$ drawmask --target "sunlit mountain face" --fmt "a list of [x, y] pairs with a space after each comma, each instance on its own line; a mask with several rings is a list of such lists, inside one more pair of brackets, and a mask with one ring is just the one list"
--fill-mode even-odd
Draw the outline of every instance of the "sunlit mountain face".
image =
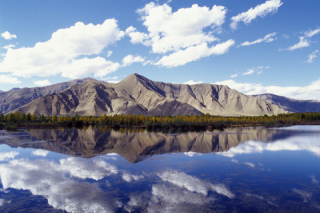
[[295, 126], [291, 127], [270, 129], [260, 128], [234, 128], [221, 131], [203, 132], [169, 133], [138, 131], [110, 131], [106, 129], [91, 128], [83, 129], [33, 129], [14, 132], [0, 131], [0, 211], [7, 212], [28, 211], [69, 212], [234, 212], [315, 212], [320, 211], [318, 201], [320, 197], [320, 153], [320, 126]]

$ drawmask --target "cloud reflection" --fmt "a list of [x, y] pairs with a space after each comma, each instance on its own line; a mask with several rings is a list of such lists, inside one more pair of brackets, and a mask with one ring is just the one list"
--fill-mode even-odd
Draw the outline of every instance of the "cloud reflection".
[[45, 157], [49, 154], [49, 151], [45, 150], [38, 149], [34, 151], [33, 150], [32, 155], [38, 156]]
[[0, 153], [0, 161], [8, 161], [14, 158], [18, 155], [19, 155], [19, 153], [14, 151], [10, 152], [6, 152]]
[[212, 184], [208, 182], [203, 181], [195, 177], [186, 174], [182, 172], [174, 171], [176, 170], [168, 170], [170, 171], [166, 171], [159, 174], [157, 175], [164, 181], [166, 181], [171, 183], [179, 187], [185, 188], [189, 191], [192, 192], [196, 192], [202, 194], [206, 196], [208, 195], [208, 191], [213, 191], [221, 195], [227, 196], [227, 197], [231, 199], [235, 197], [235, 195], [227, 189], [225, 185], [221, 184]]
[[87, 182], [79, 181], [71, 177], [84, 178], [100, 179], [107, 175], [115, 174], [115, 167], [109, 165], [98, 160], [91, 163], [79, 161], [77, 158], [69, 158], [67, 159], [60, 160], [60, 163], [47, 161], [48, 160], [33, 160], [33, 161], [25, 159], [13, 160], [6, 164], [0, 164], [0, 175], [2, 183], [4, 189], [12, 188], [20, 190], [28, 190], [34, 195], [40, 195], [45, 197], [48, 199], [48, 203], [55, 208], [65, 210], [69, 212], [110, 212], [118, 205], [116, 200], [111, 194], [100, 189], [98, 185]]
[[320, 144], [318, 138], [320, 137], [313, 135], [307, 135], [309, 136], [303, 135], [305, 136], [296, 136], [289, 138], [285, 140], [275, 140], [277, 141], [271, 143], [267, 143], [259, 141], [248, 141], [244, 143], [238, 145], [238, 146], [230, 148], [229, 150], [224, 152], [218, 153], [217, 154], [229, 157], [233, 157], [240, 154], [246, 154], [261, 153], [264, 151], [281, 151], [285, 150], [290, 151], [296, 151], [305, 150], [315, 154], [316, 155], [320, 157]]

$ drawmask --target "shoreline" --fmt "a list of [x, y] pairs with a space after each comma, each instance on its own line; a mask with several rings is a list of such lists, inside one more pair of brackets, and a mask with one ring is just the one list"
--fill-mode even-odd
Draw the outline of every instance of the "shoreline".
[[123, 129], [127, 130], [132, 129], [144, 129], [152, 131], [166, 131], [175, 132], [198, 131], [205, 130], [209, 131], [218, 130], [223, 130], [226, 128], [231, 128], [254, 127], [264, 127], [266, 128], [283, 127], [299, 125], [320, 125], [320, 121], [302, 121], [304, 122], [288, 123], [280, 123], [276, 122], [272, 123], [254, 123], [256, 124], [248, 123], [235, 123], [223, 124], [219, 123], [213, 124], [198, 124], [192, 125], [188, 124], [174, 125], [170, 125], [162, 126], [162, 124], [148, 125], [150, 126], [142, 125], [113, 125], [99, 124], [79, 125], [75, 125], [75, 122], [63, 123], [14, 123], [4, 122], [0, 123], [0, 130], [12, 130], [14, 131], [18, 129], [44, 129], [67, 128], [85, 128], [90, 126], [101, 127], [106, 127], [110, 129], [116, 130]]

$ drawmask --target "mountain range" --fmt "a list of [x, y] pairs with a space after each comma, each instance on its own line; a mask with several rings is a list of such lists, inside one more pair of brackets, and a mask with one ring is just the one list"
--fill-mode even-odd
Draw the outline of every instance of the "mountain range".
[[208, 113], [212, 115], [231, 116], [243, 116], [270, 115], [291, 112], [301, 112], [320, 111], [320, 101], [303, 101], [291, 99], [270, 94], [266, 94], [254, 96], [248, 96], [229, 88], [228, 86], [211, 84], [197, 84], [193, 85], [183, 84], [176, 84], [153, 81], [145, 77], [138, 74], [132, 74], [120, 82], [115, 84], [100, 81], [90, 78], [70, 81], [45, 87], [29, 88], [24, 88], [0, 93], [0, 109], [3, 113], [7, 113], [16, 111], [28, 113], [34, 113], [48, 115], [91, 115], [96, 116], [105, 114], [109, 115], [118, 114], [141, 114], [149, 116], [158, 115], [198, 115], [204, 113]]

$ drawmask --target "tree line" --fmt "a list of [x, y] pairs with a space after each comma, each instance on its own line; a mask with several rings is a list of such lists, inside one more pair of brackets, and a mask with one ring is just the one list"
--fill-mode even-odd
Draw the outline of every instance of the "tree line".
[[230, 116], [215, 116], [208, 114], [197, 115], [157, 116], [148, 116], [131, 114], [127, 115], [122, 114], [94, 116], [84, 116], [74, 115], [74, 116], [40, 115], [28, 113], [15, 112], [4, 115], [4, 114], [0, 112], [0, 122], [5, 124], [8, 123], [27, 126], [31, 124], [46, 125], [57, 125], [78, 126], [80, 127], [86, 125], [107, 125], [113, 127], [131, 127], [154, 128], [191, 127], [199, 128], [210, 127], [216, 128], [221, 127], [243, 125], [257, 125], [272, 126], [291, 125], [312, 122], [320, 122], [320, 112], [306, 113], [295, 113], [281, 114], [269, 116], [268, 115], [260, 116], [236, 116], [238, 117]]

